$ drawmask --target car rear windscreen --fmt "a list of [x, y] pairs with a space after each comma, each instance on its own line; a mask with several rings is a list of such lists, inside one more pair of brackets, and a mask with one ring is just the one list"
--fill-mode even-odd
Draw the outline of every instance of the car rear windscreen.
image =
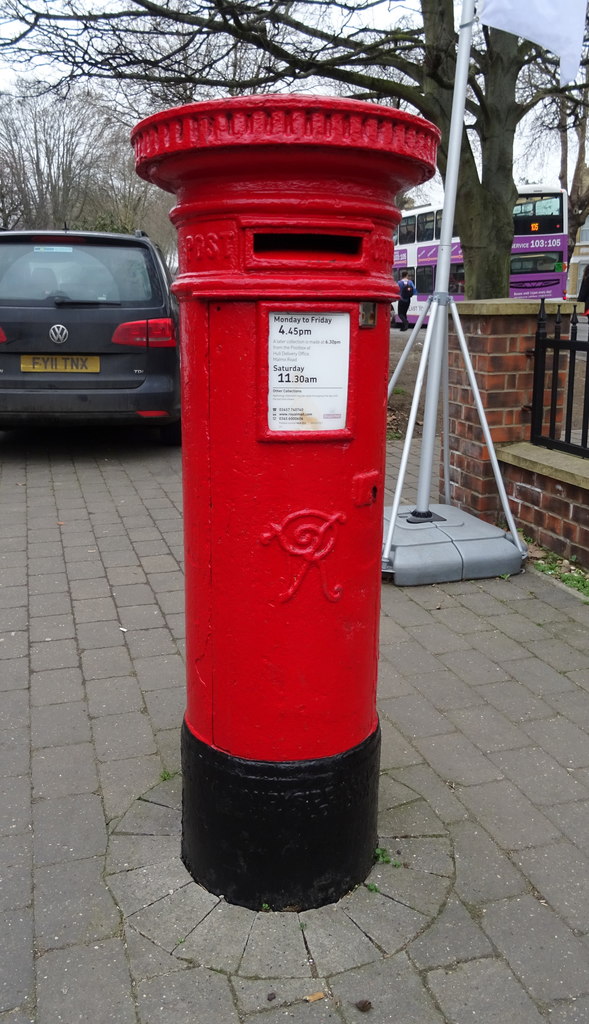
[[142, 245], [94, 243], [64, 240], [49, 241], [38, 239], [13, 241], [0, 237], [0, 304], [17, 304], [54, 305], [55, 301], [93, 304], [112, 303], [126, 307], [159, 305], [163, 302], [159, 280], [150, 251]]

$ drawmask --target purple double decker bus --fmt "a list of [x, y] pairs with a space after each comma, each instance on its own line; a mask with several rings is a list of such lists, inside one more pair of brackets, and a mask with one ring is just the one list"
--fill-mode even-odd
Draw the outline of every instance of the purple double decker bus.
[[[519, 194], [514, 210], [514, 235], [511, 254], [510, 283], [510, 297], [528, 299], [553, 298], [564, 300], [566, 293], [568, 238], [568, 217], [567, 194], [566, 190], [535, 185], [520, 187]], [[410, 322], [415, 322], [434, 288], [443, 207], [431, 205], [405, 211], [397, 230], [394, 257], [394, 274], [397, 281], [406, 269], [416, 286], [416, 292], [410, 308], [408, 318]], [[449, 291], [458, 301], [464, 297], [464, 263], [459, 238], [455, 236], [452, 243]]]

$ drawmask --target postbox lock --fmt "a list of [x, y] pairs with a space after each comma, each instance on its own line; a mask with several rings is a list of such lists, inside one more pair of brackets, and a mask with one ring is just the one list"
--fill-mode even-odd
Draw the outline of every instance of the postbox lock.
[[359, 314], [359, 328], [376, 327], [377, 311], [377, 307], [375, 302], [364, 301], [360, 303]]

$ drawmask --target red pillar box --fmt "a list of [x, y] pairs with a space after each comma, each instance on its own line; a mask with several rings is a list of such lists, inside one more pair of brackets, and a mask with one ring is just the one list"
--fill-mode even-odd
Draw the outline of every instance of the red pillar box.
[[253, 96], [190, 105], [157, 114], [137, 125], [133, 134], [138, 174], [178, 196], [172, 219], [178, 231], [180, 273], [174, 288], [181, 303], [184, 507], [186, 560], [187, 706], [182, 733], [183, 799], [182, 856], [194, 879], [231, 902], [254, 908], [310, 908], [334, 901], [367, 876], [376, 844], [379, 728], [375, 705], [382, 534], [384, 458], [390, 303], [398, 294], [392, 277], [394, 198], [400, 188], [426, 180], [434, 171], [438, 130], [427, 122], [398, 111], [359, 101], [296, 96]]

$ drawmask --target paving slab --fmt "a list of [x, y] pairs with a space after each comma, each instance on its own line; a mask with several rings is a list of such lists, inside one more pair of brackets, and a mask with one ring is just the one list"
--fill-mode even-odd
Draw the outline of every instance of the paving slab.
[[68, 701], [34, 707], [31, 713], [31, 740], [33, 748], [53, 747], [59, 745], [82, 743], [91, 740], [91, 730], [85, 701]]
[[140, 1024], [192, 1024], [196, 1021], [205, 1021], [209, 1024], [238, 1024], [239, 1019], [228, 979], [219, 973], [198, 967], [163, 975], [142, 982], [137, 989], [137, 1011]]
[[0, 916], [0, 961], [2, 965], [0, 980], [0, 1014], [24, 1003], [34, 1004], [35, 996], [33, 919], [30, 907], [4, 911]]
[[0, 910], [5, 911], [30, 906], [32, 899], [32, 836], [29, 834], [0, 837], [0, 877], [2, 881], [0, 888]]
[[38, 1021], [66, 1021], [70, 1024], [92, 1021], [92, 1024], [135, 1024], [136, 1018], [134, 1000], [129, 982], [130, 976], [124, 944], [118, 937], [90, 945], [77, 945], [46, 953], [37, 961], [38, 995]]
[[[460, 1024], [476, 1020], [477, 1024], [504, 1024], [507, 1020], [519, 1024], [541, 1024], [546, 1018], [542, 1016], [524, 989], [517, 981], [505, 963], [490, 958], [459, 965], [452, 969], [431, 971], [428, 976], [428, 986], [448, 1019]], [[554, 1020], [551, 1013], [550, 1020]]]
[[[546, 814], [560, 829], [574, 843], [583, 850], [589, 849], [589, 801], [560, 804], [544, 808]], [[589, 782], [589, 774], [586, 781]]]
[[546, 804], [579, 800], [589, 797], [589, 790], [549, 754], [539, 746], [529, 746], [523, 749], [497, 752], [492, 752], [490, 759], [533, 803], [539, 806]]
[[[256, 917], [256, 913], [246, 908], [232, 905], [219, 901], [187, 937], [182, 945], [175, 950], [175, 956], [212, 969], [234, 975], [239, 973]], [[250, 948], [246, 965], [252, 962], [253, 950]], [[270, 969], [277, 969], [277, 964], [272, 960]], [[238, 979], [234, 979], [234, 985], [238, 985]], [[259, 946], [256, 956], [260, 956]]]
[[130, 974], [135, 984], [153, 977], [158, 977], [186, 969], [192, 965], [178, 958], [164, 950], [158, 945], [137, 932], [132, 926], [124, 927], [124, 940], [127, 953]]
[[25, 833], [31, 828], [31, 803], [30, 780], [26, 774], [17, 776], [7, 776], [0, 779], [0, 836], [8, 836]]
[[443, 823], [424, 799], [416, 799], [401, 806], [387, 809], [379, 815], [379, 832], [381, 836], [393, 839], [411, 836], [434, 836], [446, 834], [446, 830]]
[[[299, 1011], [307, 1014], [307, 1020], [312, 1021], [316, 1012], [332, 1012], [333, 1003], [330, 997], [330, 989], [324, 979], [293, 979], [280, 977], [261, 980], [237, 977], [233, 981], [233, 987], [236, 994], [238, 1009], [248, 1015], [271, 1009], [277, 1010], [288, 1007], [288, 1014], [284, 1015], [287, 1021], [291, 1020], [290, 1013], [297, 1006]], [[310, 997], [314, 997], [312, 1003], [305, 1001]], [[317, 998], [321, 994], [323, 999]], [[264, 1016], [262, 1020], [268, 1019]]]
[[506, 682], [491, 684], [478, 688], [479, 695], [493, 707], [500, 711], [515, 724], [530, 720], [553, 717], [553, 708], [550, 703], [534, 696], [527, 687], [518, 682], [512, 680]]
[[452, 709], [447, 714], [447, 718], [482, 751], [486, 754], [494, 751], [515, 749], [529, 745], [529, 737], [524, 730], [518, 728], [505, 716], [495, 708], [478, 705], [464, 709]]
[[[369, 965], [341, 973], [330, 979], [330, 986], [340, 1007], [346, 1024], [356, 1024], [367, 1020], [375, 1024], [445, 1024], [444, 1017], [436, 1007], [419, 974], [412, 966], [403, 952], [382, 962]], [[364, 1005], [368, 1002], [372, 1005], [367, 1012], [358, 1008], [358, 1004]]]
[[106, 821], [110, 822], [124, 815], [137, 798], [143, 795], [156, 781], [161, 776], [162, 764], [158, 753], [121, 760], [115, 760], [97, 763]]
[[413, 687], [430, 701], [435, 708], [442, 712], [455, 708], [461, 708], [483, 704], [484, 700], [478, 688], [469, 686], [454, 673], [441, 664], [438, 670], [433, 673], [425, 673], [412, 678]]
[[532, 998], [548, 1003], [555, 1000], [589, 994], [589, 960], [586, 947], [552, 909], [531, 895], [522, 895], [511, 900], [499, 902], [488, 907], [482, 919], [482, 927]]
[[514, 856], [515, 863], [541, 894], [547, 902], [572, 929], [585, 934], [589, 933], [589, 858], [569, 841], [563, 841], [538, 848], [521, 851]]
[[476, 957], [488, 957], [493, 955], [493, 948], [480, 926], [457, 897], [450, 897], [441, 911], [429, 928], [411, 942], [407, 949], [408, 955], [415, 966], [421, 970], [436, 967], [452, 965], [462, 961], [469, 961]]
[[96, 858], [67, 862], [38, 867], [35, 872], [35, 932], [37, 949], [41, 951], [73, 945], [91, 943], [115, 936], [120, 930], [121, 914], [112, 897], [105, 886], [103, 876], [104, 858]]
[[504, 780], [480, 785], [460, 788], [459, 797], [467, 808], [499, 844], [505, 850], [544, 844], [558, 837], [558, 830], [519, 789], [510, 782]]
[[[341, 901], [341, 907], [353, 923], [386, 955], [390, 955], [404, 948], [429, 922], [429, 915], [407, 907], [397, 899], [393, 898], [379, 891], [373, 891], [361, 885], [352, 894]], [[310, 948], [314, 951], [313, 934], [309, 935]]]
[[49, 670], [30, 674], [30, 698], [32, 706], [46, 706], [60, 703], [75, 704], [81, 702], [85, 696], [83, 677], [79, 668], [75, 667], [65, 670]]
[[108, 885], [119, 907], [126, 918], [130, 918], [135, 912], [148, 906], [173, 893], [191, 881], [190, 877], [178, 857], [176, 849], [175, 855], [167, 859], [163, 859], [154, 864], [141, 866], [133, 869], [127, 868], [120, 872], [108, 874]]
[[30, 729], [25, 725], [18, 727], [0, 730], [0, 777], [17, 776], [26, 776], [30, 769]]
[[589, 734], [564, 717], [560, 716], [551, 719], [527, 723], [525, 727], [528, 734], [560, 763], [566, 768], [580, 768], [589, 766]]
[[[382, 747], [378, 858], [364, 884], [331, 906], [293, 913], [256, 912], [229, 904], [196, 885], [180, 861], [181, 789], [179, 738], [185, 683], [181, 454], [138, 437], [105, 432], [53, 440], [0, 434], [0, 689], [4, 695], [0, 740], [0, 911], [2, 918], [2, 1020], [9, 1024], [47, 1024], [51, 1021], [135, 1024], [258, 1024], [358, 1024], [465, 1024], [476, 1018], [481, 1024], [586, 1024], [589, 1019], [589, 860], [589, 611], [582, 598], [529, 569], [517, 577], [402, 588], [386, 582], [382, 588], [379, 682]], [[388, 459], [389, 482], [399, 460], [399, 445]], [[410, 482], [418, 481], [412, 454]]]
[[551, 1008], [551, 1013], [550, 1018], [551, 1024], [584, 1024], [589, 1018], [589, 997], [586, 997], [556, 1004]]
[[467, 821], [454, 824], [451, 828], [454, 845], [456, 871], [455, 890], [462, 900], [474, 907], [523, 893], [528, 887], [528, 881], [524, 875], [516, 869], [511, 859], [492, 839], [485, 829], [474, 822]]
[[171, 954], [185, 943], [186, 939], [194, 929], [219, 902], [219, 898], [201, 888], [188, 879], [184, 885], [167, 892], [160, 898], [129, 915], [128, 923], [143, 936], [157, 943]]
[[380, 703], [380, 711], [393, 721], [402, 732], [410, 738], [417, 736], [427, 736], [452, 731], [452, 724], [425, 698], [418, 694], [411, 693], [390, 699], [382, 699]]
[[394, 772], [394, 778], [404, 783], [424, 798], [433, 812], [446, 825], [451, 822], [463, 819], [467, 816], [467, 811], [454, 794], [454, 784], [444, 780], [426, 764], [407, 766]]
[[107, 831], [100, 797], [94, 793], [82, 793], [73, 795], [53, 797], [36, 801], [33, 808], [34, 856], [36, 865], [63, 864], [76, 860], [85, 860], [92, 857], [104, 856], [107, 845]]
[[415, 745], [429, 764], [440, 777], [452, 783], [472, 786], [501, 778], [501, 773], [465, 735], [457, 730], [453, 732], [432, 737], [416, 738]]
[[[281, 1008], [267, 1011], [262, 1018], [265, 1024], [284, 1024], [285, 1020], [290, 1024], [342, 1024], [343, 1018], [336, 1004], [332, 1001], [323, 1000], [311, 1003], [304, 1001], [299, 1000], [289, 1004], [287, 1009]], [[257, 1020], [252, 1015], [252, 1020]]]
[[309, 954], [305, 941], [309, 925], [304, 914], [288, 913], [277, 914], [261, 912], [256, 914], [251, 924], [246, 944], [239, 967], [239, 974], [248, 977], [271, 977], [275, 975], [285, 977], [312, 977], [312, 972]]

